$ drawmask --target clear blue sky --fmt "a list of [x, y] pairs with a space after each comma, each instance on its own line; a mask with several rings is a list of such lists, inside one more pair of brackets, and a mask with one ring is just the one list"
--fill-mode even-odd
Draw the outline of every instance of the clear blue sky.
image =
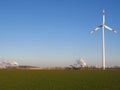
[[[7, 58], [11, 60], [16, 60], [19, 64], [26, 65], [31, 65], [43, 67], [58, 66], [68, 66], [75, 63], [77, 59], [81, 57], [85, 59], [86, 63], [90, 65], [101, 65], [102, 63], [101, 56], [101, 51], [102, 51], [101, 47], [102, 43], [101, 38], [101, 30], [98, 31], [92, 35], [89, 34], [89, 32], [102, 23], [102, 9], [105, 9], [106, 13], [106, 24], [120, 32], [120, 0], [1, 0], [0, 3], [0, 56], [4, 58]], [[120, 36], [106, 30], [105, 32], [106, 44], [106, 66], [120, 65]]]

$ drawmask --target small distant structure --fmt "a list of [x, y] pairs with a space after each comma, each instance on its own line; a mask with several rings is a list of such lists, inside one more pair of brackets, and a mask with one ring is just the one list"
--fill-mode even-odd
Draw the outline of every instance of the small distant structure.
[[15, 68], [19, 66], [19, 64], [15, 61], [3, 61], [1, 62], [0, 63], [0, 68]]
[[71, 70], [79, 70], [84, 68], [88, 68], [87, 64], [83, 58], [79, 58], [81, 59], [76, 60], [76, 63], [72, 65], [69, 66], [71, 67], [66, 67], [66, 69]]

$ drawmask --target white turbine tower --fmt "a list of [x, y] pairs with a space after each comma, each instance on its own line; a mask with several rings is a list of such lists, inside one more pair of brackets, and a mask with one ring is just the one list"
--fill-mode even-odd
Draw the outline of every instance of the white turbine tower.
[[102, 67], [104, 71], [105, 69], [105, 44], [104, 31], [105, 28], [117, 34], [118, 32], [115, 30], [106, 25], [105, 24], [105, 11], [103, 9], [102, 16], [102, 25], [99, 26], [90, 32], [91, 34], [95, 32], [101, 28], [102, 28]]

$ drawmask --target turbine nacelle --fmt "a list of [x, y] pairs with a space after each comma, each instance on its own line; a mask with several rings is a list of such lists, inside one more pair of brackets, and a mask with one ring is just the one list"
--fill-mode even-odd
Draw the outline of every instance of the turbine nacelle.
[[103, 8], [102, 14], [105, 15], [105, 10]]

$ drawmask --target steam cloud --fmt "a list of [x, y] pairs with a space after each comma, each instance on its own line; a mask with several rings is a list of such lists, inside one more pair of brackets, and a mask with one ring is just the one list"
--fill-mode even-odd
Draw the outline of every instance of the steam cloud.
[[82, 66], [80, 67], [85, 67], [87, 65], [83, 58], [79, 58], [81, 59], [76, 61], [78, 65]]

